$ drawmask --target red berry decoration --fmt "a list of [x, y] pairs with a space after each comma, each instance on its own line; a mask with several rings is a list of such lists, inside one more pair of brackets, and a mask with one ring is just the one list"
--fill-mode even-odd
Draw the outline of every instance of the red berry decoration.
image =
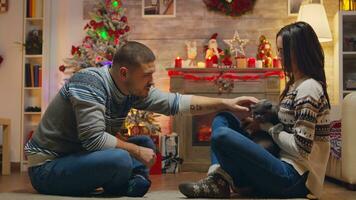
[[130, 27], [128, 26], [126, 26], [125, 29], [126, 32], [129, 32], [130, 31]]
[[121, 17], [120, 21], [125, 22], [123, 23], [127, 23], [127, 21], [128, 21], [126, 16], [122, 16], [124, 17]]
[[64, 72], [65, 70], [65, 66], [64, 65], [60, 65], [59, 67], [59, 71]]
[[121, 35], [125, 33], [125, 30], [121, 29], [120, 28], [119, 33]]

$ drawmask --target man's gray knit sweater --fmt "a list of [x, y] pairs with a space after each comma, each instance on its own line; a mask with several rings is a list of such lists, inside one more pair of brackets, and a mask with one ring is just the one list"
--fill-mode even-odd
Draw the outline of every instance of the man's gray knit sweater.
[[142, 98], [135, 96], [127, 96], [120, 92], [116, 86], [109, 72], [108, 66], [101, 68], [90, 68], [82, 70], [74, 74], [70, 79], [61, 89], [52, 101], [44, 114], [42, 119], [31, 140], [25, 146], [25, 152], [29, 161], [29, 166], [33, 166], [40, 165], [55, 158], [85, 151], [96, 151], [116, 147], [117, 140], [114, 135], [119, 131], [130, 109], [134, 108], [142, 110], [147, 110], [166, 115], [174, 115], [178, 113], [188, 113], [192, 96], [162, 92], [155, 88], [151, 88], [148, 97]]

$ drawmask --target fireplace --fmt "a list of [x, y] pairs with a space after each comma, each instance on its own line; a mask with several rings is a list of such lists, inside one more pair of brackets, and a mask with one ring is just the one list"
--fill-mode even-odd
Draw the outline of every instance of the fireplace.
[[203, 115], [193, 116], [192, 119], [192, 146], [210, 146], [211, 134], [212, 134], [211, 125], [213, 118], [215, 114], [210, 114], [208, 115]]
[[[269, 72], [276, 71], [280, 71], [280, 69], [220, 69], [211, 68], [207, 69], [168, 69], [177, 72], [175, 75], [171, 75], [170, 84], [170, 92], [178, 92], [182, 94], [190, 94], [210, 97], [229, 98], [234, 98], [240, 96], [253, 96], [260, 99], [266, 98], [276, 103], [278, 102], [280, 90], [280, 80], [279, 76], [271, 76], [260, 79], [227, 81], [228, 87], [223, 87], [216, 82], [203, 80], [192, 80], [184, 77], [183, 73], [195, 76], [202, 76], [207, 77], [219, 74], [227, 73], [242, 76], [254, 76], [258, 75], [262, 77]], [[179, 136], [179, 156], [185, 160], [184, 161], [180, 168], [180, 171], [193, 171], [206, 172], [210, 164], [210, 152], [211, 124], [216, 113], [210, 113], [212, 114], [193, 116], [189, 116], [178, 115], [173, 117], [172, 124], [173, 133], [175, 131]]]

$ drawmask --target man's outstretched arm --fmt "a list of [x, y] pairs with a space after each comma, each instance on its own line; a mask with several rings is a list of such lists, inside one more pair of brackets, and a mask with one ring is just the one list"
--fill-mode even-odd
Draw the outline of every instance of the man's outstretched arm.
[[245, 115], [249, 110], [249, 106], [258, 102], [258, 99], [251, 97], [239, 97], [231, 99], [216, 98], [200, 96], [190, 95], [184, 95], [177, 93], [162, 92], [156, 88], [152, 88], [147, 98], [142, 99], [138, 99], [133, 103], [133, 107], [140, 110], [146, 110], [166, 115], [187, 114], [195, 115], [206, 114], [223, 110], [229, 110], [238, 114]]

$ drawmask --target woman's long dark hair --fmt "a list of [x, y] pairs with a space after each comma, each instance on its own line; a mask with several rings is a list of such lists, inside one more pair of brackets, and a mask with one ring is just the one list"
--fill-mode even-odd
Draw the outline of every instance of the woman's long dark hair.
[[284, 59], [283, 67], [287, 80], [286, 86], [280, 97], [281, 101], [285, 97], [290, 87], [295, 81], [293, 76], [292, 69], [292, 54], [294, 57], [298, 68], [301, 73], [310, 78], [312, 78], [319, 82], [322, 86], [324, 94], [327, 99], [330, 108], [330, 104], [329, 97], [327, 91], [327, 86], [325, 73], [324, 68], [324, 53], [317, 36], [312, 27], [308, 23], [302, 22], [297, 22], [288, 25], [284, 27], [277, 33], [276, 38], [281, 36], [283, 43], [283, 61]]

